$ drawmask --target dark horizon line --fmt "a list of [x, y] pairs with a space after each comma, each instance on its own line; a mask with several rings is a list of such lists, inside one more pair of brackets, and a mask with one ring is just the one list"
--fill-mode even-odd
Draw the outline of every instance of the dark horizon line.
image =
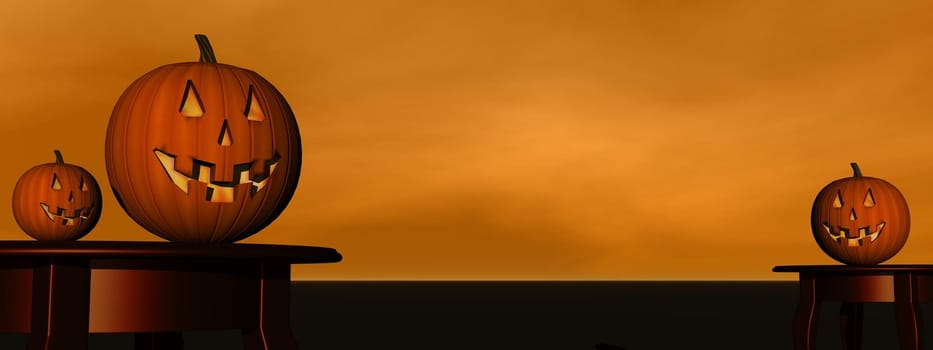
[[676, 280], [672, 279], [654, 280], [624, 280], [592, 279], [586, 280], [550, 279], [293, 279], [292, 282], [329, 283], [429, 283], [443, 282], [464, 283], [572, 283], [797, 283], [797, 279], [776, 280], [692, 280]]

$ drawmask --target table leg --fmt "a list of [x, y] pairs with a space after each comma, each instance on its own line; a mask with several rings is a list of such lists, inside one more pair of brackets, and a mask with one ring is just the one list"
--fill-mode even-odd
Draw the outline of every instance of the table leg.
[[52, 257], [37, 259], [33, 274], [32, 311], [31, 330], [27, 346], [28, 350], [88, 350], [88, 344], [90, 289], [90, 272], [88, 259]]
[[864, 304], [856, 302], [842, 302], [840, 309], [840, 316], [842, 340], [842, 348], [846, 350], [861, 350], [862, 340], [863, 318]]
[[816, 298], [816, 286], [813, 272], [809, 273], [801, 272], [799, 284], [800, 294], [800, 298], [794, 321], [793, 333], [795, 350], [810, 350], [815, 348], [816, 338], [816, 328], [818, 324], [820, 302]]
[[282, 262], [272, 262], [266, 261], [261, 263], [260, 292], [260, 307], [257, 327], [242, 330], [244, 342], [244, 350], [299, 350], [291, 330], [290, 319], [290, 264]]
[[918, 311], [918, 297], [916, 293], [915, 274], [910, 272], [898, 273], [894, 275], [895, 293], [895, 303], [897, 322], [897, 327], [901, 348], [903, 350], [917, 350], [921, 349], [921, 341], [922, 321], [920, 313]]
[[168, 332], [166, 333], [136, 333], [134, 338], [135, 350], [184, 350], [183, 334], [179, 332]]

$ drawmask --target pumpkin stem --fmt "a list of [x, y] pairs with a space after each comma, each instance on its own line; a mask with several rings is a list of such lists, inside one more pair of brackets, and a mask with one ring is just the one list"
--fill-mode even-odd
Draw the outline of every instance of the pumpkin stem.
[[850, 163], [853, 169], [854, 173], [854, 177], [861, 177], [863, 176], [861, 171], [857, 163], [853, 162], [851, 163]]
[[199, 61], [203, 63], [218, 63], [211, 45], [206, 35], [204, 34], [195, 34], [195, 38], [198, 44], [200, 52], [200, 56]]
[[58, 150], [54, 150], [54, 151], [56, 158], [56, 163], [59, 164], [63, 164], [63, 158], [61, 152]]

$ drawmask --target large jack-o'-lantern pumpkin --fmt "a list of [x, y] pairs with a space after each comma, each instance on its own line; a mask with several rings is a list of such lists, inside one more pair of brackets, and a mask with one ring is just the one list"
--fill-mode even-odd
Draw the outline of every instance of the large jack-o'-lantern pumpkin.
[[61, 153], [55, 149], [56, 162], [39, 165], [28, 170], [20, 177], [15, 186], [12, 201], [12, 211], [17, 224], [30, 236], [38, 240], [76, 240], [84, 236], [94, 228], [100, 218], [101, 208], [101, 193], [98, 184], [92, 175], [82, 167], [64, 163]]
[[874, 265], [893, 257], [906, 243], [910, 226], [910, 217], [906, 200], [896, 187], [882, 179], [864, 176], [856, 163], [851, 163], [855, 176], [833, 181], [821, 190], [814, 201], [811, 213], [811, 230], [818, 244], [825, 253], [834, 259], [843, 263], [855, 265]]
[[133, 220], [152, 233], [170, 241], [198, 243], [232, 242], [248, 237], [270, 224], [288, 204], [297, 185], [301, 162], [301, 147], [297, 122], [284, 97], [271, 83], [253, 71], [230, 65], [218, 63], [206, 36], [198, 34], [196, 38], [201, 54], [199, 61], [170, 64], [159, 67], [140, 77], [128, 87], [116, 103], [109, 122], [105, 144], [105, 157], [110, 183], [118, 202]]

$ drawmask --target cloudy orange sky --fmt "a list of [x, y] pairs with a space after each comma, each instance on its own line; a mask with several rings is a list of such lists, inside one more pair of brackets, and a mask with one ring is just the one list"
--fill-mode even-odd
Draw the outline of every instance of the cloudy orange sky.
[[[342, 263], [294, 267], [295, 279], [349, 280], [436, 279], [686, 280], [793, 279], [797, 276], [769, 272], [775, 264], [836, 264], [819, 250], [808, 227], [809, 210], [816, 193], [831, 180], [852, 175], [848, 162], [857, 161], [866, 175], [884, 178], [904, 192], [912, 212], [912, 230], [905, 248], [887, 263], [930, 263], [933, 259], [929, 213], [933, 207], [933, 3], [916, 0], [881, 4], [873, 1], [618, 1], [614, 0], [298, 1], [38, 1], [12, 3], [0, 15], [0, 106], [0, 142], [7, 154], [0, 195], [9, 199], [19, 176], [32, 166], [53, 161], [52, 149], [62, 149], [66, 162], [81, 165], [95, 175], [105, 191], [102, 221], [84, 240], [161, 240], [136, 225], [118, 206], [108, 185], [103, 152], [105, 131], [114, 102], [133, 80], [160, 65], [198, 59], [195, 32], [209, 35], [219, 61], [254, 70], [276, 85], [290, 103], [299, 122], [304, 154], [301, 180], [292, 202], [274, 224], [242, 242], [329, 246], [345, 255]], [[0, 219], [0, 240], [28, 240], [10, 214]]]

